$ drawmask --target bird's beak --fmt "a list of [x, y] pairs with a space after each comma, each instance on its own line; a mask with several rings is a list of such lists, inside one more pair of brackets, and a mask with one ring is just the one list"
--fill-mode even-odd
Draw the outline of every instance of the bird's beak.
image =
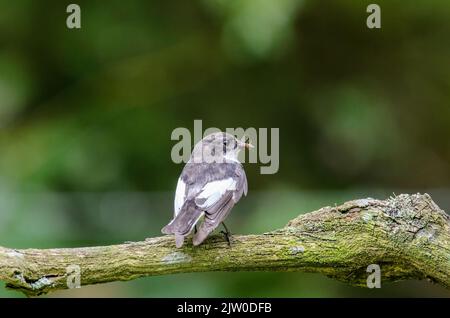
[[243, 136], [241, 140], [240, 142], [239, 140], [239, 145], [240, 147], [250, 149], [255, 147], [250, 143], [248, 141], [247, 143], [245, 142], [246, 138], [246, 136]]

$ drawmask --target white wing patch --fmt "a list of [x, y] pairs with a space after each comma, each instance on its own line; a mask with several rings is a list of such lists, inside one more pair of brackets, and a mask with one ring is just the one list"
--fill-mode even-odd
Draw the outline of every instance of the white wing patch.
[[176, 189], [175, 197], [174, 202], [174, 216], [176, 216], [178, 214], [182, 207], [184, 203], [185, 199], [186, 185], [182, 179], [180, 178], [179, 178]]
[[213, 181], [208, 183], [202, 188], [201, 192], [197, 195], [196, 199], [206, 199], [204, 203], [198, 205], [200, 208], [205, 209], [217, 203], [226, 192], [227, 191], [231, 191], [236, 190], [236, 181], [232, 178], [228, 178], [223, 180]]
[[192, 225], [190, 230], [191, 232], [200, 219], [204, 214], [204, 212], [202, 212], [197, 219]]

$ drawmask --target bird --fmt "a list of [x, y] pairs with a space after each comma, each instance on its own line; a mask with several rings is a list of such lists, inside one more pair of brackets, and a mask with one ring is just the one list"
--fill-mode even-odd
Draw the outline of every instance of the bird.
[[[233, 207], [242, 197], [247, 195], [248, 189], [247, 177], [241, 163], [238, 159], [238, 155], [241, 150], [253, 148], [251, 144], [245, 142], [245, 135], [241, 141], [233, 135], [225, 132], [216, 132], [206, 136], [195, 145], [188, 161], [182, 171], [177, 183], [174, 201], [174, 212], [173, 219], [161, 230], [163, 234], [174, 234], [176, 248], [182, 248], [185, 238], [196, 228], [192, 241], [194, 246], [201, 244], [221, 223], [224, 227], [226, 240], [230, 246], [229, 237], [230, 233], [224, 222]], [[203, 221], [197, 230], [197, 224], [203, 216]]]

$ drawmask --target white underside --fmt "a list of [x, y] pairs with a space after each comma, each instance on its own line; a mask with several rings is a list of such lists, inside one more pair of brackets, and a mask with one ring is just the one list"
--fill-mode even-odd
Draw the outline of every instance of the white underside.
[[184, 203], [185, 199], [186, 185], [180, 177], [177, 184], [177, 185], [174, 202], [174, 216], [176, 216], [179, 212]]

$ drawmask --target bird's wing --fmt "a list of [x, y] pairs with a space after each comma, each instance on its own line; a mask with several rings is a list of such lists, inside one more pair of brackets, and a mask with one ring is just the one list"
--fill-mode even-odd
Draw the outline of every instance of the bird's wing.
[[174, 202], [174, 216], [175, 218], [181, 209], [185, 201], [186, 197], [186, 185], [182, 178], [180, 177], [177, 184]]
[[227, 216], [233, 207], [235, 203], [233, 199], [233, 192], [228, 191], [224, 196], [205, 212], [203, 221], [193, 239], [193, 244], [198, 245], [202, 243], [208, 236]]
[[207, 211], [220, 202], [228, 192], [236, 190], [237, 182], [234, 178], [230, 177], [225, 179], [212, 181], [205, 184], [200, 192], [195, 196], [195, 202], [200, 209]]
[[221, 180], [217, 180], [206, 184], [196, 198], [195, 201], [198, 207], [205, 211], [205, 218], [198, 231], [195, 235], [193, 241], [194, 245], [200, 244], [220, 223], [224, 221], [236, 202], [241, 198], [243, 193], [247, 194], [247, 182], [244, 170], [243, 169], [239, 169], [234, 176]]
[[246, 175], [244, 170], [240, 167], [241, 168], [236, 170], [237, 182], [237, 191], [233, 194], [233, 199], [235, 203], [239, 201], [242, 196], [242, 195], [246, 196], [248, 191], [248, 185]]

